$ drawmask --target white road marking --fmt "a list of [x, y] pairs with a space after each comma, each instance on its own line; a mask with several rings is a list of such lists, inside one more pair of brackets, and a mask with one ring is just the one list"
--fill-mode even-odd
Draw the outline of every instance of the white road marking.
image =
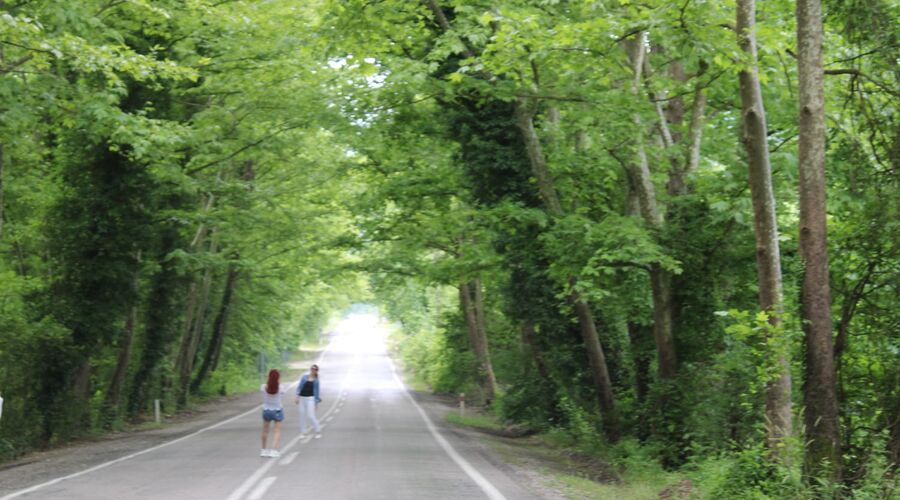
[[[240, 500], [250, 489], [277, 461], [268, 461], [258, 469], [227, 497], [227, 500]], [[306, 435], [298, 435], [281, 449], [286, 452], [302, 441], [302, 444], [308, 443], [313, 437], [313, 434]], [[337, 399], [322, 417], [324, 419], [330, 417], [331, 413], [334, 412], [337, 406]], [[345, 377], [341, 384], [339, 391], [342, 391], [346, 384], [348, 377]], [[320, 356], [318, 363], [321, 363], [321, 360], [327, 350]], [[324, 428], [324, 424], [320, 427]]]
[[259, 483], [248, 498], [248, 500], [260, 500], [272, 484], [276, 481], [277, 477], [275, 476], [270, 476], [265, 479]]
[[[239, 500], [277, 461], [268, 461], [243, 482], [232, 494], [227, 497], [227, 500]], [[283, 452], [286, 452], [295, 446], [298, 442], [307, 443], [313, 438], [312, 433], [307, 435], [299, 435], [282, 448]], [[328, 416], [334, 409], [337, 404], [333, 404], [323, 417]]]
[[[57, 483], [87, 474], [136, 457], [168, 446], [183, 441], [241, 418], [261, 409], [262, 405], [258, 405], [245, 412], [223, 421], [204, 428], [176, 439], [118, 458], [75, 473], [60, 477], [1, 497], [0, 500], [9, 500], [38, 490]], [[315, 363], [321, 364], [328, 350], [327, 346]], [[295, 385], [293, 383], [288, 386], [289, 389]]]
[[289, 465], [299, 456], [299, 452], [292, 452], [279, 462], [279, 466], [280, 465], [284, 466]]
[[165, 443], [103, 463], [93, 467], [43, 483], [28, 488], [2, 497], [0, 500], [9, 500], [20, 496], [63, 481], [84, 475], [109, 466], [162, 448], [185, 440], [221, 426], [255, 412], [259, 411], [262, 405], [258, 405], [252, 409], [226, 420]]
[[425, 422], [427, 427], [437, 442], [457, 465], [461, 467], [466, 474], [478, 485], [491, 500], [506, 500], [506, 497], [454, 449], [438, 431], [430, 419], [425, 412], [412, 397], [397, 374], [395, 367], [392, 360], [388, 358], [395, 381], [409, 400], [415, 407]]

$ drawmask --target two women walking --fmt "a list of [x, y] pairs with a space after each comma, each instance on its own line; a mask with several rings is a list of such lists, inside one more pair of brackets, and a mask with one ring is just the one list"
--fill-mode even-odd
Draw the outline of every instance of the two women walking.
[[[267, 383], [261, 385], [260, 389], [263, 394], [263, 409], [262, 413], [263, 423], [261, 438], [262, 445], [260, 457], [276, 458], [280, 457], [279, 446], [282, 422], [285, 418], [282, 397], [289, 387], [279, 383], [280, 375], [279, 370], [273, 369], [269, 371]], [[310, 368], [309, 372], [301, 376], [296, 389], [295, 404], [299, 404], [299, 411], [301, 435], [306, 435], [310, 423], [315, 433], [315, 439], [321, 438], [321, 428], [315, 414], [317, 405], [321, 402], [319, 387], [318, 366], [314, 364]], [[272, 448], [267, 447], [269, 428], [274, 421], [274, 430], [272, 440]]]

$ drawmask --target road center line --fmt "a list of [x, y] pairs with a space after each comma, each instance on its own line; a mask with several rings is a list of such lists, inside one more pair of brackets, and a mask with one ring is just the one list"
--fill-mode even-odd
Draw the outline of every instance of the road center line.
[[[226, 500], [239, 500], [270, 469], [277, 461], [273, 460], [267, 462], [261, 466], [236, 489], [228, 496]], [[303, 439], [304, 444], [312, 439], [312, 434], [306, 436], [298, 435], [286, 445], [282, 448], [282, 452], [287, 452]], [[321, 416], [322, 420], [327, 419], [336, 408], [340, 398], [335, 398], [327, 412]], [[350, 373], [342, 380], [338, 395], [343, 391]], [[324, 428], [324, 425], [319, 426]], [[324, 358], [324, 351], [322, 355]]]
[[[245, 412], [223, 421], [201, 429], [181, 437], [144, 450], [127, 455], [66, 476], [61, 477], [0, 497], [0, 500], [9, 500], [38, 490], [51, 485], [96, 471], [107, 467], [168, 446], [188, 439], [246, 416], [261, 409], [262, 405], [258, 405]], [[329, 347], [327, 347], [320, 355], [316, 363], [321, 364]], [[289, 387], [289, 389], [296, 385], [292, 383]]]
[[283, 466], [289, 465], [299, 456], [299, 452], [292, 452], [278, 463]]
[[277, 476], [270, 476], [265, 479], [259, 483], [248, 498], [248, 500], [260, 500], [266, 492], [277, 479]]

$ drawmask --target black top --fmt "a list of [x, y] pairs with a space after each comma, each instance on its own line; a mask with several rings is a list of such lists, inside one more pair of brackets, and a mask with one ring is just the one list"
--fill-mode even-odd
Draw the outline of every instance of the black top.
[[314, 395], [314, 381], [307, 380], [302, 387], [299, 395], [305, 397], [309, 397]]

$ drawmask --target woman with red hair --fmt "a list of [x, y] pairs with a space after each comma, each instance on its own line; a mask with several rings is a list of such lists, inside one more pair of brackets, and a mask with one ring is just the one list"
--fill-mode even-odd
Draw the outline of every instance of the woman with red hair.
[[[279, 383], [280, 375], [279, 370], [271, 369], [268, 375], [268, 379], [266, 384], [261, 385], [261, 390], [263, 393], [263, 424], [261, 437], [262, 445], [260, 456], [265, 457], [276, 458], [280, 457], [280, 453], [278, 449], [281, 431], [281, 427], [284, 417], [284, 413], [282, 401], [282, 394], [286, 393], [287, 387]], [[272, 442], [272, 448], [267, 448], [267, 441], [270, 423], [274, 421], [274, 430]]]

